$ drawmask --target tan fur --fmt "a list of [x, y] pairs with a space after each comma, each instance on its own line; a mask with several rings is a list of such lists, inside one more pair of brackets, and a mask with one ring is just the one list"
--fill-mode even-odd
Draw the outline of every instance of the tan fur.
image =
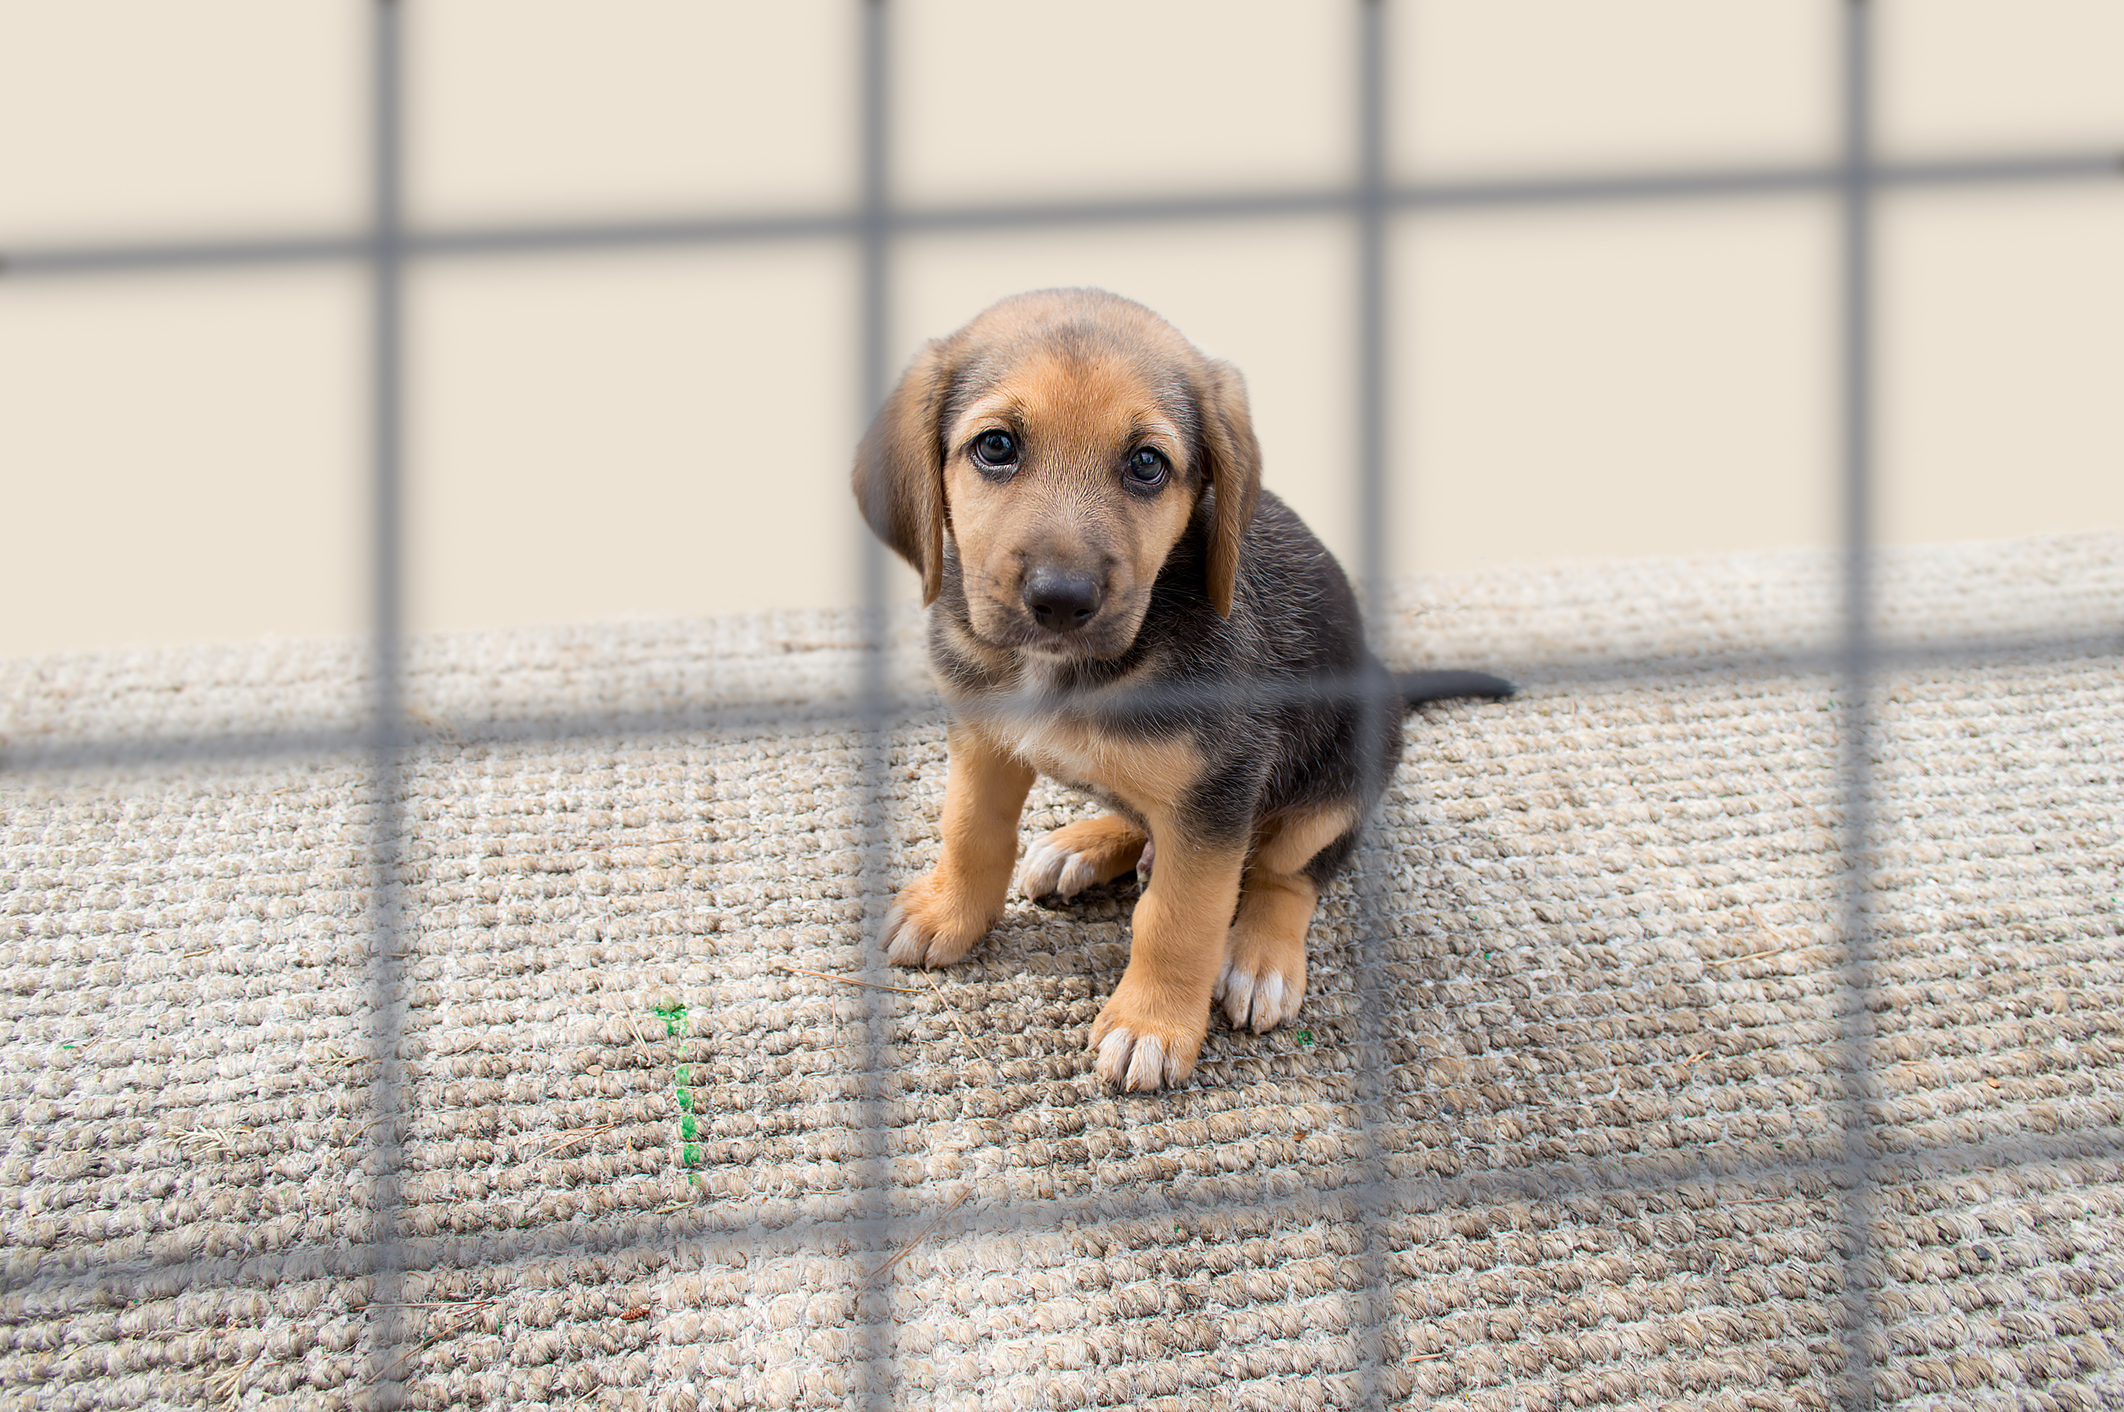
[[[1186, 526], [1193, 502], [1184, 495], [1165, 495], [1145, 504], [1118, 485], [1112, 469], [1130, 450], [1143, 445], [1160, 449], [1183, 474], [1189, 451], [1179, 428], [1164, 416], [1142, 371], [1119, 360], [1068, 363], [1045, 351], [1027, 358], [1005, 385], [970, 406], [946, 432], [945, 497], [976, 631], [996, 638], [1005, 634], [1017, 607], [1024, 566], [1031, 559], [1074, 563], [1103, 574], [1117, 641], [1132, 641], [1160, 568]], [[979, 473], [967, 448], [986, 429], [1034, 428], [1026, 468], [1007, 484], [996, 484]]]
[[1214, 990], [1233, 1026], [1263, 1032], [1296, 1015], [1302, 1001], [1306, 982], [1305, 937], [1319, 897], [1317, 886], [1300, 870], [1325, 846], [1348, 830], [1355, 821], [1353, 810], [1343, 807], [1274, 819], [1258, 833], [1242, 881], [1238, 913], [1226, 941], [1224, 965]]
[[1042, 841], [1043, 847], [1065, 856], [1083, 860], [1083, 878], [1068, 890], [1074, 892], [1086, 887], [1106, 884], [1135, 869], [1149, 840], [1145, 832], [1120, 815], [1109, 814], [1070, 824], [1049, 832]]
[[1257, 830], [1249, 865], [1277, 873], [1294, 873], [1303, 868], [1323, 847], [1349, 830], [1356, 823], [1355, 810], [1345, 805], [1296, 815], [1285, 815], [1268, 821]]
[[1051, 717], [1018, 717], [980, 723], [984, 732], [1039, 771], [1070, 784], [1101, 789], [1148, 819], [1166, 810], [1199, 778], [1204, 762], [1193, 741], [1185, 736], [1154, 740], [1131, 740], [1104, 734], [1080, 721]]
[[1031, 767], [969, 726], [955, 725], [948, 736], [951, 761], [944, 806], [942, 852], [937, 869], [901, 890], [885, 923], [888, 956], [895, 964], [933, 966], [957, 962], [989, 930], [1005, 903], [1017, 850], [1016, 824], [1034, 775]]
[[853, 484], [860, 507], [877, 534], [915, 564], [922, 577], [924, 607], [934, 602], [941, 587], [946, 512], [933, 449], [934, 424], [945, 388], [942, 344], [932, 342], [915, 361], [859, 446]]
[[1213, 462], [1222, 466], [1251, 468], [1244, 474], [1222, 476], [1213, 527], [1207, 589], [1210, 600], [1222, 616], [1230, 616], [1242, 535], [1254, 512], [1260, 488], [1261, 453], [1252, 426], [1243, 382], [1237, 370], [1228, 364], [1214, 362], [1207, 368], [1217, 395], [1210, 399], [1210, 424], [1206, 430]]
[[1207, 1030], [1209, 1009], [1221, 967], [1227, 930], [1238, 896], [1244, 849], [1208, 847], [1154, 816], [1151, 836], [1161, 840], [1154, 874], [1135, 911], [1129, 963], [1119, 984], [1093, 1025], [1091, 1037], [1100, 1078], [1127, 1090], [1180, 1085], [1190, 1076]]
[[[923, 352], [902, 380], [859, 448], [853, 484], [871, 527], [922, 574], [924, 604], [938, 600], [952, 558], [958, 578], [932, 621], [956, 670], [939, 678], [955, 716], [938, 867], [902, 890], [885, 922], [887, 953], [895, 963], [938, 966], [961, 959], [1001, 912], [1015, 854], [1017, 818], [1034, 770], [1094, 791], [1126, 811], [1052, 832], [1027, 859], [1029, 885], [1068, 893], [1121, 876], [1153, 845], [1156, 863], [1135, 910], [1129, 966], [1091, 1030], [1099, 1075], [1125, 1090], [1183, 1083], [1194, 1069], [1214, 998], [1244, 998], [1234, 1022], [1263, 1029], [1294, 1013], [1304, 986], [1303, 937], [1318, 891], [1298, 870], [1354, 823], [1355, 809], [1323, 809], [1243, 829], [1200, 830], [1181, 811], [1210, 766], [1194, 734], [1111, 731], [1059, 703], [1058, 662], [1121, 660], [1136, 641], [1161, 572], [1207, 497], [1199, 591], [1219, 616], [1231, 620], [1242, 545], [1259, 502], [1261, 465], [1241, 377], [1231, 366], [1208, 359], [1148, 309], [1090, 291], [1049, 291], [1009, 299]], [[1097, 585], [1064, 642], [1050, 621], [1068, 605], [1049, 584]], [[1141, 451], [1157, 452], [1168, 473], [1154, 484], [1129, 479]], [[1005, 446], [1006, 460], [989, 457], [984, 445]], [[1131, 677], [1101, 687], [1123, 692]]]
[[[1150, 311], [1116, 302], [1102, 310], [1112, 345], [1090, 361], [1060, 359], [1040, 341], [1038, 331], [1053, 319], [1080, 311], [1082, 293], [1058, 289], [1003, 302], [949, 338], [930, 342], [904, 375], [859, 446], [853, 476], [855, 495], [874, 531], [922, 573], [924, 606], [935, 601], [941, 585], [944, 535], [950, 532], [967, 564], [970, 597], [978, 604], [983, 581], [993, 589], [1008, 578], [1010, 545], [1023, 543], [1023, 531], [1068, 533], [1070, 516], [1081, 512], [1114, 522], [1110, 487], [1088, 504], [1061, 490], [1053, 504], [1068, 513], [1048, 521], [1020, 509], [1005, 510], [991, 528], [972, 471], [965, 450], [980, 417], [1020, 409], [1075, 455], [1078, 478], [1097, 455], [1127, 450], [1123, 416], [1146, 414], [1147, 442], [1164, 450], [1178, 471], [1196, 470], [1217, 492], [1206, 592], [1219, 613], [1229, 616], [1242, 536], [1260, 495], [1261, 453], [1252, 429], [1243, 378], [1233, 366], [1206, 357]], [[1016, 349], [1023, 361], [994, 393], [960, 415], [947, 436], [936, 422], [953, 367], [977, 352], [994, 355]], [[1185, 443], [1149, 394], [1152, 373], [1184, 368], [1206, 414], [1206, 465], [1189, 467]], [[1131, 582], [1146, 589], [1178, 533], [1160, 510], [1125, 554]], [[1087, 386], [1101, 390], [1099, 398], [1081, 395]]]
[[1233, 1027], [1265, 1032], [1295, 1015], [1303, 999], [1306, 982], [1305, 939], [1319, 895], [1316, 886], [1304, 875], [1249, 870], [1243, 883], [1239, 911], [1226, 941], [1225, 967], [1213, 991]]

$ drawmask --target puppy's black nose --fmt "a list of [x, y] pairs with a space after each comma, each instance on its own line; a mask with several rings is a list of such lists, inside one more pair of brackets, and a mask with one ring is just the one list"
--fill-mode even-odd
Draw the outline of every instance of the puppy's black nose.
[[1102, 594], [1097, 580], [1085, 574], [1040, 568], [1027, 576], [1023, 591], [1024, 601], [1042, 627], [1058, 632], [1073, 631], [1089, 621], [1101, 604]]

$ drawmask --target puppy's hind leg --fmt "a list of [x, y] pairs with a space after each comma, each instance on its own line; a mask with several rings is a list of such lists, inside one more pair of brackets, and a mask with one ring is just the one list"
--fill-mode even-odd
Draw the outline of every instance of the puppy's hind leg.
[[1049, 832], [1028, 848], [1020, 875], [1020, 890], [1028, 899], [1054, 895], [1067, 898], [1093, 886], [1105, 883], [1135, 868], [1148, 842], [1148, 835], [1120, 815], [1108, 815], [1080, 821]]
[[1301, 870], [1321, 849], [1349, 830], [1355, 811], [1333, 808], [1278, 821], [1262, 832], [1244, 875], [1237, 916], [1228, 934], [1224, 962], [1214, 992], [1232, 1026], [1263, 1032], [1297, 1016], [1306, 987], [1305, 937], [1320, 893], [1317, 884]]

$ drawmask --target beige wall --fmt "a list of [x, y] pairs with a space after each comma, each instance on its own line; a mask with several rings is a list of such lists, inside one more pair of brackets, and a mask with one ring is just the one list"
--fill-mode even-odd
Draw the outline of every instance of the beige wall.
[[[855, 255], [844, 243], [423, 262], [409, 281], [409, 517], [413, 624], [444, 629], [853, 600], [857, 530], [844, 487], [855, 416]], [[1392, 555], [1401, 569], [1825, 542], [1834, 537], [1836, 212], [1820, 197], [1454, 215], [1398, 220], [1392, 236]], [[366, 289], [352, 268], [0, 282], [0, 656], [112, 644], [360, 630], [366, 601]], [[847, 208], [856, 182], [854, 0], [409, 0], [409, 207], [422, 225]], [[896, 1], [896, 198], [946, 203], [1330, 185], [1353, 176], [1354, 6], [1325, 0]], [[365, 209], [365, 6], [356, 0], [0, 0], [0, 247], [355, 229]], [[2124, 524], [2124, 180], [2103, 185], [1895, 195], [1880, 220], [1883, 517], [1891, 538], [1929, 541]], [[1834, 0], [1402, 0], [1390, 5], [1393, 172], [1402, 180], [1827, 160], [1834, 154]], [[892, 341], [898, 358], [1005, 293], [1046, 284], [1099, 283], [1145, 301], [1248, 374], [1272, 484], [1345, 553], [1353, 546], [1353, 235], [1343, 220], [1310, 218], [1211, 226], [917, 237], [896, 251]], [[2124, 9], [2108, 0], [1884, 0], [1880, 140], [1893, 156], [2124, 147]]]

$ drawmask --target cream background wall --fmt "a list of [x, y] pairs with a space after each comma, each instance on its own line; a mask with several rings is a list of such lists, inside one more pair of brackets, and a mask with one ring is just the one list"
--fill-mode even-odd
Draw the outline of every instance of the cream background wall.
[[[853, 602], [859, 532], [844, 485], [857, 425], [856, 254], [845, 242], [421, 261], [408, 283], [410, 615], [418, 630]], [[1397, 217], [1390, 252], [1390, 552], [1397, 569], [1826, 543], [1834, 528], [1836, 210], [1820, 196]], [[130, 643], [361, 631], [367, 604], [366, 286], [354, 267], [0, 281], [0, 656]], [[847, 209], [855, 197], [856, 10], [852, 0], [786, 0], [771, 6], [647, 0], [407, 0], [409, 216], [417, 227]], [[895, 0], [893, 197], [914, 205], [1333, 186], [1354, 176], [1354, 6], [1317, 0], [1032, 4]], [[358, 229], [366, 207], [366, 7], [355, 0], [0, 1], [0, 248]], [[1879, 227], [1882, 525], [1903, 543], [2124, 525], [2124, 182], [1885, 197]], [[1831, 160], [1838, 8], [1828, 0], [1390, 0], [1391, 165], [1397, 181]], [[1339, 217], [907, 238], [893, 255], [896, 358], [1010, 291], [1056, 283], [1097, 283], [1145, 301], [1248, 374], [1270, 479], [1342, 553], [1354, 551], [1354, 234]], [[2103, 0], [1881, 0], [1879, 137], [1885, 157], [2124, 148], [2124, 9]]]

